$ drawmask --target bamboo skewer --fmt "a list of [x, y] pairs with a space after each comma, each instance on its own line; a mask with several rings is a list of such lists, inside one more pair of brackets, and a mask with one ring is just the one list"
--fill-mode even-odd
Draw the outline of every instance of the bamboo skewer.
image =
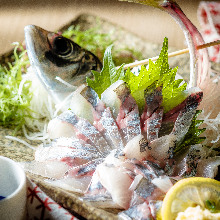
[[[141, 65], [144, 65], [149, 63], [149, 60], [154, 61], [156, 61], [159, 57], [160, 56], [155, 56], [157, 57], [154, 57], [146, 59], [140, 61], [136, 61], [132, 63], [126, 64], [124, 65], [124, 69], [126, 69], [130, 67], [131, 68]], [[201, 45], [198, 46], [197, 49], [198, 50], [213, 46], [218, 45], [220, 44], [220, 40], [216, 40], [218, 41], [215, 41]], [[171, 57], [172, 57], [183, 54], [188, 53], [189, 53], [189, 49], [187, 48], [185, 49], [184, 49], [177, 51], [169, 53], [168, 54], [169, 59]]]

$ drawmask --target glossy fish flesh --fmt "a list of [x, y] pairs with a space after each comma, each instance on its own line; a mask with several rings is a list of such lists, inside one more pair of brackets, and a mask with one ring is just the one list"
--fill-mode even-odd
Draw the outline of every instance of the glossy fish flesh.
[[[201, 163], [201, 152], [192, 147], [182, 158], [176, 157], [174, 153], [175, 148], [182, 140], [188, 130], [197, 107], [202, 98], [202, 92], [198, 89], [192, 89], [188, 91], [188, 97], [181, 104], [164, 115], [163, 110], [161, 96], [161, 88], [154, 87], [146, 93], [144, 113], [140, 116], [137, 104], [131, 95], [129, 90], [123, 82], [116, 82], [100, 99], [94, 91], [89, 87], [84, 86], [74, 92], [72, 97], [75, 101], [80, 98], [79, 107], [64, 112], [49, 122], [49, 135], [53, 140], [51, 144], [37, 148], [34, 161], [25, 165], [27, 170], [37, 173], [48, 178], [53, 178], [53, 180], [47, 180], [52, 184], [73, 191], [82, 193], [82, 199], [91, 203], [96, 206], [104, 208], [111, 207], [124, 209], [128, 210], [122, 215], [128, 215], [132, 216], [144, 207], [149, 211], [145, 216], [154, 216], [158, 207], [158, 201], [162, 201], [167, 191], [174, 184], [173, 176], [197, 175], [199, 170], [198, 163]], [[166, 122], [170, 122], [171, 126], [171, 130], [161, 135], [160, 131]], [[47, 164], [51, 164], [48, 171], [45, 176], [45, 170], [40, 169]], [[53, 173], [52, 163], [59, 164], [59, 169], [54, 167]], [[111, 94], [111, 103], [108, 102], [108, 94]], [[197, 159], [194, 162], [190, 156]]]

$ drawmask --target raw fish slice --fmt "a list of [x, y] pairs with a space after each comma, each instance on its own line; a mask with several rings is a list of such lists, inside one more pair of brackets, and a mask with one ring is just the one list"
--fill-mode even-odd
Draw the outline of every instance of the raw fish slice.
[[136, 136], [141, 134], [140, 124], [140, 120], [138, 108], [136, 105], [135, 108], [127, 114], [124, 115], [125, 111], [123, 110], [122, 109], [120, 114], [119, 112], [119, 115], [116, 121], [122, 136], [124, 144], [126, 144]]
[[125, 209], [129, 208], [129, 206], [132, 194], [132, 191], [128, 190], [133, 180], [130, 177], [124, 170], [114, 166], [115, 165], [101, 164], [100, 165], [96, 167], [98, 168], [96, 170], [99, 176], [100, 181], [102, 184], [108, 191], [111, 195], [114, 202], [118, 204], [120, 207]]
[[134, 99], [131, 95], [129, 90], [126, 85], [123, 81], [117, 81], [117, 82], [113, 84], [107, 89], [103, 92], [102, 97], [103, 102], [111, 109], [113, 116], [116, 121], [117, 125], [119, 129], [119, 132], [123, 139], [123, 141], [124, 147], [132, 138], [141, 133], [140, 124], [140, 120], [138, 107]]
[[163, 100], [162, 92], [162, 88], [161, 87], [157, 87], [157, 89], [155, 84], [150, 85], [145, 91], [145, 102], [146, 102], [144, 110], [142, 114], [141, 118], [143, 121], [143, 122], [149, 118], [161, 105]]
[[94, 120], [93, 124], [96, 129], [100, 132], [111, 147], [111, 149], [118, 147], [122, 148], [123, 147], [123, 143], [122, 142], [121, 137], [119, 134], [118, 128], [112, 115], [110, 108], [106, 108], [104, 104], [99, 98], [97, 94], [94, 90], [89, 87], [85, 87], [81, 92], [80, 94], [92, 105], [93, 111], [92, 109], [93, 115], [93, 120]]
[[164, 175], [165, 176], [161, 176], [157, 178], [154, 178], [152, 181], [152, 183], [164, 193], [167, 193], [169, 189], [173, 186], [173, 179], [168, 176]]
[[120, 134], [119, 135], [119, 130], [117, 125], [112, 115], [110, 108], [109, 107], [105, 109], [99, 121], [94, 125], [101, 133], [105, 139], [111, 147], [111, 149], [123, 149], [124, 145]]
[[192, 120], [196, 112], [196, 109], [202, 97], [202, 92], [198, 92], [187, 97], [188, 98], [184, 101], [185, 102], [180, 104], [182, 107], [180, 111], [181, 112], [175, 112], [174, 114], [179, 116], [176, 119], [172, 132], [168, 135], [163, 136], [149, 143], [149, 146], [152, 147], [151, 154], [156, 160], [158, 160], [160, 165], [164, 168], [165, 164], [167, 165], [171, 163], [174, 156], [174, 150], [177, 145], [180, 144], [187, 132], [192, 122]]
[[98, 176], [97, 172], [95, 172], [92, 177], [92, 179], [83, 197], [82, 198], [84, 201], [89, 202], [94, 206], [100, 208], [119, 208], [121, 207], [114, 202], [113, 202], [112, 198], [110, 194], [101, 183], [99, 180], [99, 176]]
[[156, 187], [152, 182], [145, 178], [141, 175], [139, 174], [134, 180], [130, 188], [132, 191], [133, 192], [132, 197], [130, 202], [130, 206], [132, 206], [140, 204], [147, 200], [149, 198], [151, 198], [156, 188]]
[[148, 159], [149, 156], [150, 158], [150, 151], [148, 143], [144, 137], [145, 136], [141, 135], [142, 134], [138, 135], [128, 142], [123, 151], [126, 157], [130, 159], [136, 158], [138, 160], [144, 160]]
[[82, 177], [88, 176], [92, 177], [92, 176], [94, 173], [96, 169], [97, 165], [98, 165], [103, 162], [103, 159], [95, 159], [97, 160], [90, 161], [87, 163], [74, 167], [70, 168], [66, 174], [67, 177], [81, 178]]
[[120, 159], [115, 157], [115, 152], [113, 151], [108, 156], [104, 162], [97, 166], [96, 170], [100, 183], [104, 186], [111, 195], [113, 201], [117, 204], [122, 208], [127, 209], [129, 206], [132, 194], [132, 191], [128, 189], [133, 181], [133, 179], [129, 174], [129, 170], [132, 166], [125, 162], [125, 158], [121, 157]]
[[38, 175], [42, 176], [46, 178], [50, 178], [59, 179], [64, 177], [70, 168], [67, 164], [60, 161], [48, 161], [40, 162], [36, 161], [33, 161], [29, 162], [21, 163], [21, 165], [25, 170], [25, 171]]
[[82, 85], [73, 93], [71, 102], [70, 109], [78, 116], [82, 118], [86, 119], [92, 124], [100, 119], [101, 115], [105, 108], [106, 108], [104, 104], [99, 98], [96, 92], [91, 88], [87, 86], [83, 85]]
[[[165, 164], [172, 163], [172, 161], [174, 154], [174, 150], [177, 145], [180, 144], [186, 133], [187, 133], [190, 126], [193, 118], [196, 112], [196, 108], [197, 108], [202, 98], [202, 92], [197, 90], [197, 88], [191, 90], [191, 94], [179, 105], [169, 112], [164, 116], [163, 121], [166, 120], [164, 121], [174, 122], [174, 126], [172, 132], [168, 135], [161, 136], [161, 137], [149, 143], [149, 146], [153, 149], [151, 150], [151, 154], [157, 161], [158, 159], [159, 164], [164, 168]], [[163, 122], [162, 125], [163, 127]]]
[[125, 84], [120, 84], [115, 90], [116, 93], [121, 103], [118, 115], [117, 116], [116, 122], [118, 126], [124, 141], [124, 144], [127, 144], [131, 139], [140, 134], [141, 134], [140, 124], [140, 120], [138, 107], [134, 99], [131, 95], [129, 89], [127, 88]]
[[64, 124], [69, 127], [72, 131], [73, 135], [74, 135], [78, 138], [96, 147], [98, 153], [103, 157], [109, 152], [110, 152], [110, 146], [108, 145], [106, 141], [97, 129], [93, 126], [86, 120], [82, 118], [80, 118], [73, 112], [69, 110], [63, 113], [57, 117], [58, 118], [51, 120], [59, 124]]
[[133, 163], [135, 167], [134, 171], [136, 174], [136, 176], [130, 188], [133, 192], [132, 200], [131, 201], [130, 206], [134, 206], [142, 203], [146, 201], [151, 202], [149, 201], [154, 201], [161, 200], [164, 198], [165, 194], [170, 188], [173, 185], [169, 177], [165, 175], [165, 172], [156, 164], [150, 161], [145, 161], [141, 162], [136, 160], [132, 160]]
[[94, 123], [94, 117], [96, 117], [96, 115], [94, 115], [95, 110], [94, 109], [92, 105], [81, 93], [87, 88], [85, 85], [81, 85], [76, 91], [74, 91], [72, 95], [70, 104], [69, 109], [70, 109], [79, 117], [86, 119], [92, 124]]
[[48, 179], [44, 181], [56, 187], [57, 187], [70, 191], [80, 193], [84, 193], [86, 191], [91, 180], [91, 177], [89, 176], [84, 176], [86, 177], [76, 178], [72, 178], [74, 177], [69, 178], [65, 177], [61, 179], [56, 180], [52, 180]]
[[106, 108], [104, 104], [99, 98], [97, 94], [93, 89], [88, 86], [86, 87], [79, 93], [92, 105], [93, 109], [98, 113], [96, 114], [102, 115], [102, 114], [105, 109]]
[[153, 200], [161, 200], [165, 194], [173, 184], [168, 176], [166, 176], [164, 170], [161, 169], [157, 164], [150, 161], [144, 161], [140, 162], [140, 161], [134, 159], [132, 162], [133, 163], [135, 167], [134, 171], [137, 175], [132, 184], [131, 188], [132, 188], [134, 192], [131, 203], [132, 206], [135, 205], [139, 204], [141, 202]]
[[121, 93], [124, 92], [126, 96], [127, 95], [131, 93], [125, 85], [124, 81], [120, 80], [118, 80], [105, 90], [101, 95], [101, 99], [105, 104], [108, 108], [109, 106], [111, 110], [114, 118], [116, 119], [119, 113], [120, 108], [121, 104], [121, 99], [120, 99], [118, 94], [119, 92], [117, 88], [123, 85], [121, 88], [123, 88], [123, 91], [119, 93]]
[[[132, 198], [130, 203], [130, 207], [140, 204], [144, 203], [146, 201], [150, 202], [151, 201], [162, 201], [166, 193], [166, 192], [163, 191], [152, 182], [154, 181], [151, 181], [151, 182], [144, 178], [142, 178], [139, 182], [135, 189], [134, 188]], [[170, 184], [170, 188], [172, 185], [173, 184]], [[166, 179], [169, 181], [169, 178]]]
[[[145, 122], [145, 124], [146, 128], [144, 130], [146, 129], [146, 137], [148, 141], [149, 142], [150, 142], [158, 138], [159, 134], [159, 131], [161, 126], [163, 114], [163, 110], [164, 109], [160, 108], [154, 112]], [[142, 132], [143, 134], [143, 131]]]
[[206, 153], [204, 149], [203, 149], [201, 145], [194, 145], [189, 148], [189, 150], [184, 154], [179, 156], [179, 158], [176, 158], [176, 162], [174, 176], [186, 177], [195, 176], [197, 172], [198, 164], [200, 159], [204, 157]]
[[182, 141], [190, 126], [192, 122], [192, 120], [196, 112], [196, 110], [198, 106], [202, 99], [203, 94], [202, 91], [197, 91], [199, 92], [194, 93], [187, 97], [187, 98], [185, 101], [186, 103], [184, 107], [180, 112], [175, 122], [173, 131], [171, 132], [177, 137], [176, 140], [176, 144], [177, 144]]
[[[143, 203], [147, 199], [160, 199], [164, 197], [165, 192], [172, 184], [168, 177], [166, 177], [164, 172], [158, 165], [148, 161], [141, 162], [135, 159], [131, 160], [127, 160], [124, 157], [116, 158], [113, 151], [106, 159], [104, 162], [97, 166], [96, 171], [96, 175], [98, 175], [94, 177], [94, 182], [100, 187], [99, 183], [112, 195], [112, 200], [122, 208], [126, 209], [132, 205]], [[170, 186], [165, 189], [160, 185], [164, 185], [165, 182], [170, 184], [165, 184]], [[95, 192], [97, 192], [97, 188], [99, 193], [99, 187], [95, 187]], [[103, 192], [105, 192], [101, 186], [101, 196]], [[152, 182], [155, 178], [155, 183]], [[162, 184], [157, 183], [162, 181]]]
[[162, 201], [151, 201], [148, 203], [149, 202], [145, 202], [141, 204], [134, 206], [125, 211], [119, 213], [119, 215], [120, 219], [127, 220], [135, 219], [136, 220], [145, 220], [156, 219], [157, 216], [156, 216], [162, 205]]
[[[94, 90], [87, 86], [88, 87], [84, 87], [75, 92], [72, 99], [72, 111], [77, 115], [88, 120], [103, 136], [108, 143], [112, 150], [113, 149], [117, 146], [123, 147], [122, 146], [122, 141], [118, 131], [118, 128], [112, 115], [110, 109], [105, 107], [104, 103], [100, 100], [97, 94]], [[80, 105], [77, 105], [78, 102], [80, 102]]]
[[168, 134], [170, 135], [165, 135], [155, 140], [151, 141], [151, 143], [149, 143], [150, 153], [151, 157], [153, 158], [153, 162], [157, 163], [161, 168], [165, 168], [165, 166], [171, 162], [173, 157], [175, 144], [176, 144], [176, 136], [173, 134]]
[[50, 121], [49, 121], [47, 130], [49, 138], [52, 139], [56, 139], [61, 137], [72, 138], [76, 138], [75, 130], [73, 126], [70, 124], [62, 121], [57, 118], [55, 118]]
[[56, 160], [62, 161], [72, 166], [80, 165], [96, 158], [99, 156], [96, 151], [97, 151], [96, 148], [80, 139], [66, 138], [60, 138], [55, 140], [50, 144], [46, 146], [42, 145], [37, 148], [35, 152], [35, 160], [39, 161]]
[[161, 125], [163, 113], [163, 109], [161, 106], [163, 100], [162, 93], [162, 88], [160, 87], [156, 88], [156, 84], [151, 84], [153, 85], [149, 86], [145, 92], [145, 102], [146, 102], [144, 110], [141, 116], [141, 127], [142, 133], [144, 136], [148, 141], [149, 142], [154, 140], [159, 137], [158, 136]]
[[200, 160], [197, 167], [197, 171], [196, 176], [198, 176], [210, 178], [215, 178], [218, 173], [218, 171], [220, 164], [220, 156], [215, 156], [217, 157], [212, 157], [205, 159]]
[[[80, 155], [79, 154], [79, 153], [76, 154], [71, 148], [63, 147], [56, 147], [53, 146], [49, 147], [40, 147], [36, 150], [35, 157], [36, 159], [34, 160], [41, 162], [52, 161], [54, 160], [62, 162], [66, 164], [71, 167], [72, 166], [76, 166], [81, 165], [88, 162], [90, 158], [86, 155], [86, 158]], [[42, 154], [42, 158], [41, 156]]]
[[98, 172], [94, 172], [93, 177], [92, 175], [92, 179], [86, 192], [86, 196], [104, 195], [106, 195], [107, 191], [101, 183], [99, 179], [99, 177], [97, 173]]
[[147, 179], [151, 180], [155, 178], [157, 178], [161, 176], [164, 176], [165, 174], [164, 170], [156, 163], [153, 162], [148, 160], [142, 161], [138, 161], [137, 159], [133, 159], [132, 162], [132, 163], [135, 167], [135, 171], [137, 174], [141, 174], [143, 176]]

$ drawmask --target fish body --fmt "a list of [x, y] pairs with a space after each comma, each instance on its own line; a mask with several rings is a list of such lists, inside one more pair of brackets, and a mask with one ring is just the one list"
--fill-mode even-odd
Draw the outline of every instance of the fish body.
[[102, 64], [96, 56], [90, 52], [82, 48], [77, 44], [59, 34], [47, 31], [39, 27], [33, 25], [29, 25], [25, 27], [25, 39], [27, 51], [31, 65], [34, 69], [41, 82], [42, 82], [46, 89], [54, 99], [56, 103], [60, 102], [75, 90], [76, 87], [84, 83], [85, 83], [86, 77], [91, 75], [91, 70], [98, 70], [98, 71], [102, 68]]

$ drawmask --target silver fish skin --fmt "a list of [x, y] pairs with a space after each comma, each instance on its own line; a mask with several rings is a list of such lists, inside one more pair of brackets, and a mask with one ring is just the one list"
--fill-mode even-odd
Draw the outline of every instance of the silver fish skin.
[[[95, 70], [100, 71], [102, 67], [102, 64], [96, 56], [90, 52], [82, 48], [77, 44], [59, 34], [47, 31], [37, 26], [29, 25], [24, 28], [25, 34], [25, 39], [28, 56], [30, 60], [31, 65], [39, 78], [49, 93], [54, 99], [57, 104], [61, 102], [70, 94], [76, 89], [76, 87], [84, 83], [85, 83], [86, 77], [91, 75], [91, 70]], [[57, 80], [58, 76], [61, 80]]]

